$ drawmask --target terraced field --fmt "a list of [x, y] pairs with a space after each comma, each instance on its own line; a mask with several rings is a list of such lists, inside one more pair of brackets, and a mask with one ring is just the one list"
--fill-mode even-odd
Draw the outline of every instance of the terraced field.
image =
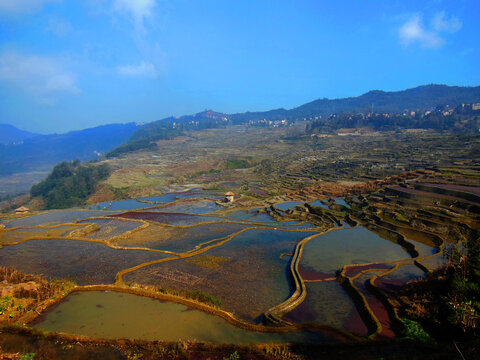
[[[434, 169], [397, 178], [394, 184], [379, 186], [378, 190], [362, 195], [306, 203], [299, 201], [275, 203], [251, 210], [238, 203], [225, 208], [216, 204], [217, 195], [198, 189], [191, 193], [168, 194], [159, 200], [154, 198], [110, 203], [105, 210], [70, 210], [45, 212], [2, 219], [0, 227], [0, 264], [50, 279], [69, 279], [78, 285], [44, 305], [12, 311], [12, 317], [3, 316], [3, 320], [27, 324], [39, 316], [38, 308], [47, 308], [35, 324], [36, 329], [73, 332], [79, 335], [96, 337], [99, 333], [87, 330], [101, 327], [101, 316], [86, 327], [69, 325], [68, 307], [63, 319], [65, 327], [48, 327], [70, 296], [70, 291], [77, 293], [90, 290], [124, 292], [179, 303], [212, 314], [200, 321], [225, 321], [250, 333], [249, 342], [265, 342], [264, 333], [285, 334], [271, 339], [284, 342], [325, 341], [349, 341], [363, 339], [392, 339], [402, 335], [403, 327], [398, 311], [397, 292], [405, 283], [425, 278], [431, 272], [445, 264], [444, 249], [462, 245], [463, 240], [475, 235], [480, 228], [479, 183], [469, 174], [480, 171], [479, 166], [456, 167], [456, 177], [445, 176], [445, 169]], [[114, 335], [146, 339], [142, 331]], [[196, 333], [195, 340], [212, 341], [207, 329], [204, 335]], [[108, 335], [109, 324], [100, 332]], [[180, 311], [173, 318], [183, 319]], [[108, 300], [102, 301], [102, 306], [108, 307]], [[185, 339], [194, 340], [186, 332]], [[140, 316], [143, 310], [137, 307]]]

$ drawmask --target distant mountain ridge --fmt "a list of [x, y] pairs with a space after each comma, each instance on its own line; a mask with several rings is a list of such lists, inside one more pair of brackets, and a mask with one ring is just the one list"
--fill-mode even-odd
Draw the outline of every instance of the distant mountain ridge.
[[480, 102], [480, 86], [474, 87], [464, 87], [430, 84], [395, 92], [387, 92], [380, 90], [372, 90], [360, 96], [332, 100], [326, 99], [318, 99], [295, 108], [288, 111], [289, 116], [323, 115], [346, 112], [369, 112], [373, 110], [375, 112], [400, 112], [406, 109], [417, 110], [426, 110], [439, 105], [444, 105], [457, 106], [463, 103], [473, 103]]
[[139, 127], [134, 123], [126, 124], [111, 124], [63, 134], [39, 135], [25, 139], [21, 144], [0, 145], [0, 175], [8, 175], [21, 172], [50, 170], [53, 165], [63, 161], [69, 161], [77, 159], [82, 161], [86, 161], [98, 158], [98, 155], [109, 151], [127, 141], [133, 133]]
[[222, 126], [229, 124], [243, 124], [251, 122], [264, 120], [268, 121], [285, 120], [293, 121], [303, 119], [342, 113], [377, 112], [398, 113], [407, 109], [412, 110], [427, 110], [440, 105], [449, 105], [454, 107], [464, 103], [475, 103], [480, 102], [480, 86], [474, 87], [464, 87], [430, 84], [395, 92], [388, 92], [380, 90], [373, 90], [357, 97], [353, 97], [337, 99], [318, 99], [289, 110], [282, 108], [266, 111], [249, 112], [233, 114], [226, 114], [208, 110], [192, 115], [187, 115], [176, 118], [170, 117], [148, 123], [140, 130], [135, 131], [127, 143], [111, 152], [109, 156], [116, 156], [123, 153], [152, 147], [152, 141], [172, 138], [181, 134], [182, 130], [188, 130]]
[[22, 130], [12, 125], [8, 124], [0, 124], [0, 144], [10, 144], [22, 142], [24, 140], [38, 135], [38, 134], [27, 131]]
[[475, 103], [480, 102], [480, 86], [474, 87], [446, 86], [446, 85], [431, 84], [394, 92], [388, 92], [381, 90], [373, 90], [357, 97], [353, 97], [334, 99], [329, 99], [325, 98], [312, 101], [289, 110], [282, 108], [267, 111], [251, 112], [232, 114], [231, 118], [234, 123], [240, 123], [262, 119], [271, 120], [288, 119], [292, 120], [307, 117], [323, 116], [331, 114], [335, 114], [348, 112], [353, 113], [364, 112], [362, 113], [377, 112], [400, 112], [407, 109], [414, 110], [427, 110], [438, 105], [444, 105], [457, 106], [463, 103]]

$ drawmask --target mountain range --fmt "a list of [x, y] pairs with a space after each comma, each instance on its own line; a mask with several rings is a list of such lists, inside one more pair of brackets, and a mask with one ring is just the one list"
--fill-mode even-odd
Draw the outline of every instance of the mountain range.
[[[0, 144], [0, 176], [32, 171], [48, 171], [56, 164], [62, 161], [68, 161], [78, 159], [82, 161], [86, 161], [91, 160], [127, 141], [138, 127], [135, 123], [129, 123], [127, 124], [113, 124], [96, 127], [78, 131], [74, 131], [63, 134], [39, 135], [25, 138], [18, 143]], [[20, 129], [19, 132], [12, 132], [9, 134], [25, 134]], [[16, 137], [16, 141], [21, 138]]]
[[415, 110], [427, 110], [439, 106], [449, 105], [453, 107], [457, 106], [463, 103], [475, 103], [480, 101], [480, 86], [474, 87], [466, 87], [439, 85], [425, 85], [414, 88], [395, 92], [387, 92], [379, 90], [374, 90], [357, 97], [353, 97], [332, 100], [326, 99], [319, 99], [290, 110], [290, 114], [301, 115], [324, 115], [333, 113], [354, 112], [400, 112], [406, 109]]
[[230, 124], [242, 124], [264, 120], [268, 121], [285, 120], [293, 121], [333, 114], [378, 112], [397, 113], [407, 110], [430, 110], [438, 106], [446, 106], [455, 107], [464, 103], [470, 104], [480, 102], [480, 86], [474, 87], [463, 87], [431, 84], [396, 92], [387, 92], [379, 90], [374, 90], [357, 97], [353, 97], [338, 99], [319, 99], [288, 110], [283, 108], [260, 112], [249, 112], [233, 114], [220, 113], [209, 110], [192, 115], [188, 115], [176, 118], [170, 117], [149, 123], [134, 133], [127, 143], [107, 155], [116, 156], [123, 153], [151, 147], [151, 141], [175, 137], [183, 130], [190, 130], [223, 126]]
[[140, 126], [134, 123], [122, 124], [113, 124], [62, 134], [40, 135], [18, 129], [11, 125], [0, 125], [0, 176], [6, 176], [33, 171], [49, 171], [56, 163], [77, 159], [84, 161], [96, 159], [101, 154], [110, 152], [111, 156], [152, 146], [151, 142], [160, 139], [168, 139], [180, 135], [186, 130], [192, 130], [247, 123], [264, 119], [270, 121], [286, 119], [292, 121], [337, 113], [382, 112], [400, 112], [404, 110], [427, 110], [435, 107], [448, 105], [454, 107], [464, 103], [480, 103], [480, 87], [466, 87], [439, 85], [426, 85], [395, 92], [374, 90], [357, 97], [337, 99], [319, 99], [288, 110], [283, 108], [266, 111], [229, 114], [210, 111], [179, 117], [169, 117]]
[[24, 140], [39, 135], [28, 131], [21, 130], [12, 125], [8, 124], [0, 124], [0, 144], [6, 145], [20, 143]]
[[250, 112], [235, 114], [231, 116], [233, 123], [239, 123], [252, 120], [266, 119], [269, 120], [286, 119], [295, 119], [307, 117], [323, 116], [331, 114], [348, 112], [353, 113], [364, 112], [362, 113], [377, 112], [400, 112], [407, 109], [412, 110], [427, 110], [439, 106], [448, 105], [454, 107], [464, 103], [470, 104], [480, 102], [480, 86], [474, 87], [465, 87], [430, 84], [395, 92], [388, 92], [380, 90], [372, 90], [360, 96], [336, 99], [330, 99], [324, 98], [315, 100], [297, 107], [287, 110], [282, 108], [263, 112]]

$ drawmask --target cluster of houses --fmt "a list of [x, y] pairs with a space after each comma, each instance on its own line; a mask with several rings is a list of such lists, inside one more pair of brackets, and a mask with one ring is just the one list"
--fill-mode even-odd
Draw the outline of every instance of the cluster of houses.
[[272, 120], [263, 119], [259, 120], [249, 120], [248, 125], [252, 126], [271, 127], [284, 127], [289, 125], [288, 121], [286, 119], [280, 120]]

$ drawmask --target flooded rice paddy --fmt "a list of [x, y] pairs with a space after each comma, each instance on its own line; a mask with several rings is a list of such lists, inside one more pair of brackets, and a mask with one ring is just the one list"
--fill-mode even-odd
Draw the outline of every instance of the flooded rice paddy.
[[175, 192], [166, 194], [161, 196], [146, 197], [138, 199], [141, 201], [145, 201], [153, 203], [169, 203], [173, 202], [177, 200], [185, 199], [202, 198], [209, 198], [213, 199], [218, 200], [223, 198], [223, 196], [214, 194], [206, 194], [201, 192], [197, 192], [198, 189], [192, 189], [194, 190], [183, 192]]
[[311, 282], [307, 284], [307, 298], [297, 307], [285, 316], [286, 320], [300, 323], [313, 321], [321, 324], [325, 324], [352, 332], [359, 335], [367, 335], [367, 329], [360, 316], [353, 302], [349, 296], [337, 281], [325, 281], [323, 282]]
[[88, 238], [95, 239], [106, 239], [118, 236], [135, 229], [141, 226], [142, 224], [141, 222], [127, 221], [112, 219], [107, 219], [102, 218], [98, 219], [93, 219], [85, 220], [78, 223], [92, 223], [98, 225], [99, 229], [91, 233], [86, 235]]
[[103, 244], [81, 241], [57, 239], [37, 240], [25, 242], [14, 246], [6, 246], [0, 250], [0, 265], [5, 266], [11, 266], [25, 273], [42, 275], [49, 279], [56, 278], [60, 279], [64, 278], [74, 280], [78, 285], [97, 284], [109, 284], [114, 282], [116, 274], [121, 270], [127, 268], [150, 261], [167, 257], [167, 255], [145, 251], [129, 250], [118, 250], [112, 249]]
[[[290, 257], [280, 256], [284, 254], [292, 254], [298, 241], [316, 233], [262, 229], [255, 229], [243, 232], [221, 246], [216, 247], [208, 251], [208, 255], [214, 257], [197, 261], [195, 256], [190, 259], [170, 261], [145, 267], [129, 274], [123, 279], [127, 282], [142, 283], [168, 288], [178, 288], [184, 290], [198, 290], [212, 295], [221, 300], [225, 310], [234, 312], [237, 316], [246, 321], [257, 323], [261, 321], [263, 312], [288, 298], [291, 291], [291, 285], [288, 272]], [[225, 260], [218, 264], [213, 263], [215, 258]]]
[[181, 213], [169, 213], [146, 211], [136, 211], [134, 212], [127, 212], [115, 215], [110, 215], [113, 217], [120, 217], [128, 219], [133, 219], [153, 221], [158, 223], [170, 225], [183, 226], [189, 226], [205, 222], [214, 222], [223, 221], [224, 219], [217, 217], [198, 216], [196, 215]]
[[398, 269], [391, 273], [376, 279], [374, 284], [379, 287], [383, 290], [387, 292], [391, 292], [399, 290], [399, 288], [410, 281], [422, 279], [426, 278], [425, 272], [415, 265], [411, 264], [407, 264], [399, 267]]
[[66, 223], [72, 223], [79, 220], [90, 218], [88, 217], [104, 216], [106, 213], [102, 211], [86, 210], [64, 210], [60, 211], [52, 211], [36, 215], [26, 217], [16, 220], [11, 221], [4, 224], [7, 229], [17, 227], [43, 226], [56, 225]]
[[310, 332], [276, 333], [265, 333], [249, 331], [238, 328], [219, 317], [179, 304], [125, 293], [92, 291], [71, 294], [63, 302], [47, 311], [32, 325], [36, 328], [51, 331], [102, 338], [127, 338], [147, 340], [154, 340], [161, 339], [167, 341], [185, 340], [218, 343], [243, 344], [281, 342], [311, 342], [326, 341], [326, 336], [320, 333]]
[[[328, 203], [328, 201], [318, 200], [316, 200], [312, 202], [311, 201], [310, 205], [325, 208], [323, 209], [327, 209], [329, 208]], [[332, 204], [336, 204], [346, 206], [344, 207], [350, 208], [350, 205], [347, 204], [343, 198], [334, 198]]]
[[391, 241], [385, 239], [363, 227], [356, 227], [356, 228], [333, 230], [326, 234], [312, 240], [305, 245], [304, 252], [300, 264], [306, 271], [312, 271], [322, 274], [329, 274], [333, 275], [345, 265], [350, 264], [362, 264], [374, 262], [387, 262], [407, 258], [409, 257], [408, 253], [399, 245]]
[[222, 239], [250, 227], [249, 225], [221, 222], [222, 223], [204, 224], [188, 227], [181, 227], [163, 226], [160, 224], [150, 226], [140, 231], [134, 233], [129, 236], [117, 240], [116, 243], [122, 246], [142, 246], [150, 248], [181, 253], [192, 250], [196, 247], [216, 240]]
[[[401, 246], [361, 226], [352, 227], [341, 221], [343, 228], [323, 233], [332, 223], [320, 226], [291, 217], [278, 221], [269, 214], [270, 209], [225, 210], [214, 202], [222, 196], [193, 191], [167, 194], [162, 196], [102, 203], [91, 206], [91, 210], [75, 210], [54, 211], [3, 222], [5, 229], [0, 232], [0, 265], [14, 267], [26, 273], [40, 274], [48, 278], [72, 278], [78, 285], [113, 284], [124, 286], [152, 286], [163, 291], [183, 292], [198, 291], [219, 300], [221, 309], [230, 312], [239, 320], [252, 324], [261, 324], [267, 311], [290, 298], [294, 292], [291, 264], [299, 244], [305, 242], [298, 259], [300, 281], [305, 282], [306, 298], [282, 318], [294, 324], [306, 322], [327, 325], [361, 336], [368, 335], [368, 331], [354, 301], [334, 277], [345, 266], [345, 275], [352, 279], [384, 326], [383, 337], [392, 337], [388, 316], [380, 301], [368, 291], [366, 283], [372, 276], [378, 275], [375, 285], [388, 292], [411, 280], [425, 277], [424, 273]], [[222, 343], [311, 342], [332, 341], [336, 337], [331, 334], [304, 331], [279, 334], [247, 331], [234, 326], [219, 317], [182, 305], [129, 294], [93, 291], [73, 293], [38, 318], [33, 325], [41, 329], [105, 338], [132, 338], [150, 340], [192, 340]], [[436, 268], [444, 262], [441, 256], [427, 257], [439, 252], [431, 238], [413, 230], [405, 234], [423, 257], [418, 262], [429, 268]], [[328, 210], [334, 204], [349, 207], [341, 197], [327, 201], [310, 203]], [[305, 203], [293, 201], [276, 204], [277, 209], [285, 211]], [[394, 269], [395, 265], [402, 261], [406, 263]], [[46, 230], [38, 226], [55, 226]]]
[[213, 201], [203, 200], [198, 200], [194, 201], [190, 200], [182, 200], [180, 201], [176, 201], [172, 203], [167, 203], [163, 205], [154, 207], [149, 209], [149, 211], [154, 211], [170, 213], [181, 213], [198, 214], [196, 215], [211, 213], [222, 208]]
[[12, 245], [22, 241], [25, 239], [36, 237], [57, 237], [68, 236], [69, 233], [77, 229], [77, 227], [68, 225], [69, 226], [56, 226], [53, 228], [35, 228], [37, 227], [29, 228], [20, 228], [6, 232], [0, 232], [0, 245]]

